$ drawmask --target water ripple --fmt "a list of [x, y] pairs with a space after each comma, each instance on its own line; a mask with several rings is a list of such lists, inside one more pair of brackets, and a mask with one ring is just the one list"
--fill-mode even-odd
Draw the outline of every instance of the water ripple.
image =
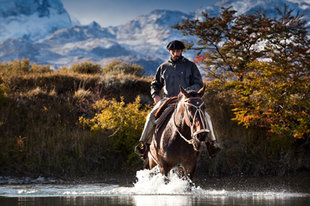
[[216, 198], [227, 198], [231, 197], [238, 198], [267, 199], [265, 200], [305, 197], [310, 197], [310, 194], [304, 193], [295, 193], [284, 191], [249, 191], [245, 190], [241, 191], [240, 190], [232, 191], [227, 190], [205, 189], [200, 187], [185, 179], [181, 179], [174, 173], [170, 173], [169, 181], [162, 175], [153, 171], [145, 170], [137, 171], [137, 182], [135, 182], [133, 186], [124, 186], [105, 184], [89, 184], [69, 185], [63, 184], [59, 185], [55, 184], [40, 184], [18, 185], [4, 185], [0, 186], [0, 196], [7, 197], [69, 197], [92, 196], [135, 196], [141, 198], [146, 197], [151, 198], [148, 196], [163, 196], [183, 196]]

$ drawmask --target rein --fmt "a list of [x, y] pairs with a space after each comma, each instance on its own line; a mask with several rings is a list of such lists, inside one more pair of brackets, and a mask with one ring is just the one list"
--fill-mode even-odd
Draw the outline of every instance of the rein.
[[[175, 117], [176, 113], [176, 109], [175, 110], [173, 118], [174, 120], [174, 124], [177, 129], [178, 134], [180, 135], [183, 140], [189, 144], [192, 144], [195, 151], [199, 152], [199, 147], [200, 141], [197, 137], [198, 134], [205, 132], [210, 132], [206, 125], [206, 121], [201, 121], [202, 123], [202, 128], [204, 128], [199, 130], [199, 131], [194, 132], [194, 125], [195, 119], [199, 117], [201, 120], [205, 120], [206, 118], [204, 111], [201, 109], [204, 104], [204, 102], [203, 102], [200, 104], [195, 105], [190, 102], [189, 100], [192, 99], [202, 99], [198, 97], [191, 97], [193, 98], [188, 98], [184, 100], [184, 110], [185, 108], [188, 118], [189, 116], [189, 112], [187, 108], [185, 106], [188, 105], [189, 105], [195, 108], [196, 110], [192, 121], [190, 127], [191, 133], [191, 137], [193, 137], [189, 140], [180, 132], [178, 127], [176, 124]], [[176, 104], [176, 108], [177, 107], [178, 104]]]

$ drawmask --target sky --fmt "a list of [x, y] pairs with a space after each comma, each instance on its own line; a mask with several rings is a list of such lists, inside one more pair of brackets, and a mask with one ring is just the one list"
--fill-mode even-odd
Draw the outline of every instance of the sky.
[[129, 21], [140, 15], [146, 14], [153, 10], [158, 9], [178, 10], [186, 13], [194, 10], [198, 8], [214, 4], [217, 0], [62, 0], [64, 6], [67, 11], [71, 16], [77, 18], [82, 25], [90, 24], [93, 21], [95, 21], [104, 27], [111, 26], [115, 26], [127, 23]]

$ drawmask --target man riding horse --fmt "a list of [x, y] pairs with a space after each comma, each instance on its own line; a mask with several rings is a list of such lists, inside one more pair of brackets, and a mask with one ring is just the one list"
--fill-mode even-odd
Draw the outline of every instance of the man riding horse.
[[[160, 65], [157, 70], [155, 77], [151, 83], [151, 94], [153, 99], [156, 104], [152, 110], [148, 115], [140, 140], [140, 144], [136, 146], [135, 151], [141, 158], [145, 159], [155, 130], [155, 115], [158, 110], [167, 98], [173, 97], [178, 95], [180, 91], [180, 85], [186, 90], [191, 90], [198, 91], [203, 87], [203, 83], [201, 75], [196, 65], [191, 61], [187, 59], [182, 56], [183, 50], [185, 49], [185, 45], [181, 41], [175, 40], [170, 42], [167, 46], [170, 56], [169, 60]], [[212, 124], [210, 124], [211, 120], [206, 122], [209, 128], [212, 142], [207, 145], [208, 152], [211, 157], [214, 157], [216, 153], [220, 150], [216, 143], [216, 137], [215, 137]], [[161, 99], [160, 92], [163, 88], [164, 95]], [[206, 118], [210, 120], [210, 116], [205, 112]]]

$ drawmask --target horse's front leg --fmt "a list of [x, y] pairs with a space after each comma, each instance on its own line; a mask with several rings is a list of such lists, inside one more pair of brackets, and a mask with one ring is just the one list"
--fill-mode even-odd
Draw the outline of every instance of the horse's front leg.
[[186, 173], [190, 179], [191, 181], [193, 179], [195, 172], [196, 168], [196, 164], [192, 164], [194, 165], [191, 165], [185, 168]]
[[157, 164], [153, 159], [153, 158], [150, 152], [149, 151], [148, 156], [147, 160], [148, 158], [148, 162], [149, 168], [150, 170], [154, 168]]
[[167, 177], [168, 177], [168, 174], [172, 168], [173, 168], [169, 162], [167, 162], [161, 158], [160, 163], [161, 161], [161, 165], [159, 165], [159, 167], [161, 174]]
[[170, 170], [165, 167], [159, 165], [159, 168], [161, 173], [164, 177], [164, 183], [167, 184], [168, 184], [170, 180], [169, 181], [168, 174]]
[[168, 176], [168, 172], [167, 169], [161, 166], [159, 166], [159, 167], [161, 174], [167, 177]]
[[[168, 176], [169, 169], [168, 171], [167, 168], [159, 164], [158, 166], [161, 174], [165, 176], [166, 177], [165, 179], [166, 184], [168, 180], [167, 176]], [[150, 153], [149, 154], [148, 158], [149, 160], [149, 168], [150, 170], [154, 168], [157, 164], [152, 157]]]

